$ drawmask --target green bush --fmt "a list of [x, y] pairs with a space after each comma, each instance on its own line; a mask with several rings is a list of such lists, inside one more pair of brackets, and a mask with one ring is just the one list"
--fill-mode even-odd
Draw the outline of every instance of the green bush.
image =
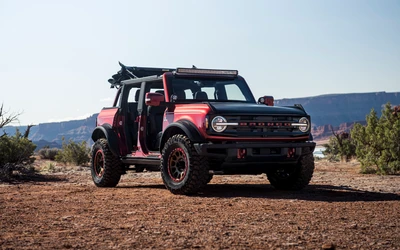
[[56, 148], [52, 148], [44, 147], [38, 151], [38, 155], [39, 155], [41, 159], [55, 160], [57, 154], [59, 153], [60, 149]]
[[352, 129], [351, 134], [356, 146], [356, 155], [361, 164], [361, 171], [365, 173], [392, 174], [396, 174], [400, 173], [400, 113], [397, 112], [398, 109], [393, 109], [389, 103], [387, 103], [380, 118], [377, 117], [377, 114], [373, 109], [367, 117], [367, 124], [365, 127], [360, 124], [358, 124]]
[[84, 165], [88, 163], [90, 159], [89, 155], [90, 151], [90, 148], [88, 148], [86, 142], [84, 141], [79, 144], [74, 142], [73, 140], [69, 140], [68, 144], [67, 142], [66, 144], [64, 137], [63, 139], [62, 148], [57, 154], [55, 158], [56, 161], [66, 163], [71, 163], [77, 165]]
[[7, 134], [3, 134], [0, 138], [0, 180], [10, 180], [12, 177], [13, 171], [17, 171], [22, 172], [30, 170], [30, 165], [34, 162], [35, 158], [32, 157], [35, 149], [36, 145], [31, 142], [28, 138], [24, 136], [17, 130], [15, 136], [8, 136]]

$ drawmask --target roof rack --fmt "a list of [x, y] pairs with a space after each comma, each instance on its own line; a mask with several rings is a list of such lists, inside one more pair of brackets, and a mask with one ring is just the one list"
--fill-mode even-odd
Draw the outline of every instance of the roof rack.
[[120, 67], [121, 65], [121, 70], [116, 73], [118, 74], [114, 74], [111, 79], [107, 80], [111, 84], [111, 88], [115, 88], [114, 87], [118, 88], [123, 85], [122, 84], [121, 82], [125, 80], [132, 79], [140, 78], [148, 76], [154, 76], [154, 75], [158, 76], [163, 74], [166, 72], [172, 72], [176, 70], [177, 69], [165, 68], [156, 68], [142, 67], [130, 66], [126, 66], [120, 62], [119, 63]]
[[150, 76], [159, 76], [167, 72], [172, 72], [178, 76], [187, 76], [217, 77], [221, 77], [226, 78], [237, 77], [239, 71], [235, 70], [207, 69], [199, 69], [193, 65], [192, 68], [179, 68], [175, 69], [169, 68], [154, 68], [146, 67], [126, 66], [120, 62], [119, 63], [122, 69], [115, 74], [107, 81], [111, 84], [111, 88], [120, 88], [122, 85], [122, 81], [132, 79], [140, 78]]

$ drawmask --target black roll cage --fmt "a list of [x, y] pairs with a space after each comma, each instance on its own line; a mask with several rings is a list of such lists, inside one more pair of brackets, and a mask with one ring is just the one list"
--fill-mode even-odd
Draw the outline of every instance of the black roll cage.
[[172, 72], [176, 70], [177, 69], [167, 68], [160, 68], [142, 67], [130, 66], [126, 66], [120, 62], [119, 63], [120, 67], [121, 65], [121, 70], [120, 70], [115, 74], [107, 81], [111, 84], [111, 88], [120, 88], [122, 85], [122, 81], [126, 80], [133, 79], [141, 78], [151, 76], [159, 76], [167, 72]]

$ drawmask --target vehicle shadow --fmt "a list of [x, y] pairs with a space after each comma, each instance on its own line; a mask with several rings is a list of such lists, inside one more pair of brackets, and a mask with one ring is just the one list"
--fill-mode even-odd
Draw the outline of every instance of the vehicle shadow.
[[63, 176], [43, 175], [38, 173], [29, 173], [27, 174], [23, 174], [15, 176], [13, 176], [10, 180], [4, 181], [3, 180], [4, 183], [13, 184], [18, 184], [31, 183], [36, 184], [34, 183], [53, 182], [66, 182], [69, 180], [65, 177]]
[[246, 197], [257, 198], [302, 200], [313, 201], [338, 202], [370, 201], [387, 201], [400, 200], [400, 194], [368, 191], [360, 190], [344, 186], [340, 186], [311, 184], [302, 190], [294, 191], [276, 190], [269, 184], [211, 184], [206, 187], [201, 194], [197, 195], [201, 197], [218, 197], [222, 198], [227, 197]]
[[[400, 194], [368, 191], [360, 190], [344, 186], [323, 185], [311, 184], [304, 189], [299, 191], [290, 191], [276, 190], [269, 184], [208, 184], [202, 191], [192, 196], [193, 197], [204, 197], [231, 198], [238, 197], [255, 198], [280, 199], [314, 201], [333, 202], [347, 202], [364, 201], [368, 202], [379, 201], [393, 201], [400, 200]], [[156, 189], [165, 189], [164, 185], [157, 184], [155, 185], [143, 185], [119, 187], [122, 188]]]

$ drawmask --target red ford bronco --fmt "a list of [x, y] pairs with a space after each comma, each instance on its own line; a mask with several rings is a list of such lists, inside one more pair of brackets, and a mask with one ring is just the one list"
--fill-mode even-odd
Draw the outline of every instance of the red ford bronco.
[[310, 131], [311, 123], [310, 118], [301, 105], [286, 107], [274, 106], [272, 96], [263, 96], [256, 101], [245, 80], [234, 70], [224, 70], [189, 68], [166, 69], [158, 68], [128, 67], [121, 64], [121, 70], [110, 79], [111, 87], [118, 90], [112, 107], [103, 108], [97, 119], [97, 126], [91, 135], [94, 142], [92, 149], [91, 174], [95, 185], [99, 187], [113, 187], [117, 185], [122, 175], [129, 169], [137, 172], [150, 171], [161, 171], [162, 179], [167, 189], [176, 194], [190, 194], [195, 193], [205, 186], [215, 174], [266, 174], [272, 186], [278, 189], [302, 189], [310, 182], [314, 169], [313, 153], [315, 146]]

